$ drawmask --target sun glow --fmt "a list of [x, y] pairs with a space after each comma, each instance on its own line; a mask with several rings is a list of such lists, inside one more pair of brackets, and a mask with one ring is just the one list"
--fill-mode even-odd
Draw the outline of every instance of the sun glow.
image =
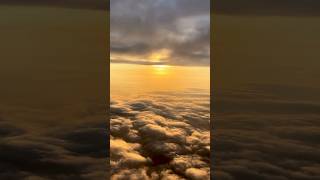
[[128, 64], [110, 63], [110, 86], [112, 95], [122, 96], [125, 98], [130, 95], [138, 94], [142, 93], [143, 94], [151, 92], [160, 91], [178, 91], [190, 88], [196, 87], [200, 89], [204, 89], [209, 90], [210, 86], [210, 68], [205, 67], [178, 66], [161, 64], [157, 65], [140, 65]]
[[157, 75], [167, 75], [169, 73], [170, 67], [169, 65], [152, 65], [153, 69], [153, 73]]
[[154, 52], [151, 53], [149, 57], [149, 59], [153, 62], [159, 62], [167, 60], [170, 56], [171, 55], [171, 51], [167, 49], [161, 49], [159, 50], [158, 50]]

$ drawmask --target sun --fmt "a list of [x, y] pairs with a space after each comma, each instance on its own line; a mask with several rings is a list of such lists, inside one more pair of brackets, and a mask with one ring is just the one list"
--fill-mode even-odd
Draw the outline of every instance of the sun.
[[168, 65], [152, 65], [153, 69], [153, 73], [157, 75], [166, 75], [170, 72], [169, 71], [170, 66]]

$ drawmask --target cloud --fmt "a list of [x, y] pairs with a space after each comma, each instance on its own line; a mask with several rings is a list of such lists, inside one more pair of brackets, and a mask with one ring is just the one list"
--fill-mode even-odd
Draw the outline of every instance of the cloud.
[[147, 65], [164, 65], [168, 63], [166, 61], [162, 62], [152, 62], [144, 60], [137, 60], [139, 61], [129, 60], [115, 59], [111, 59], [110, 62], [113, 63], [128, 64], [132, 64]]
[[[319, 86], [315, 78], [319, 74], [315, 67], [319, 67], [318, 54], [314, 46], [319, 40], [311, 33], [311, 29], [317, 29], [319, 18], [276, 17], [222, 16], [216, 15], [216, 31], [217, 35], [215, 41], [215, 70], [213, 102], [213, 113], [212, 148], [214, 152], [213, 162], [214, 166], [211, 170], [214, 178], [221, 179], [319, 179], [319, 173], [314, 173], [314, 169], [319, 169], [319, 127]], [[260, 5], [268, 9], [269, 3]], [[304, 170], [309, 167], [312, 171]], [[302, 64], [301, 59], [305, 60]]]
[[186, 171], [186, 176], [190, 178], [190, 179], [199, 180], [207, 179], [209, 177], [207, 171], [195, 168], [188, 168]]
[[[98, 68], [105, 63], [105, 51], [104, 40], [105, 28], [98, 27], [105, 27], [105, 12], [50, 8], [30, 8], [22, 6], [1, 6], [2, 17], [10, 17], [10, 23], [4, 23], [1, 32], [3, 36], [1, 49], [3, 49], [5, 60], [1, 61], [0, 70], [1, 83], [0, 96], [0, 179], [28, 179], [32, 180], [43, 179], [105, 179], [107, 172], [108, 157], [107, 146], [107, 134], [106, 129], [108, 122], [106, 118], [105, 95], [105, 70]], [[32, 41], [32, 46], [27, 45]]]
[[[92, 179], [103, 178], [107, 176], [107, 163], [108, 159], [107, 154], [107, 139], [106, 126], [104, 116], [100, 115], [101, 109], [98, 108], [88, 116], [81, 116], [87, 112], [76, 111], [81, 115], [72, 117], [78, 120], [71, 125], [67, 123], [62, 123], [56, 122], [55, 126], [47, 127], [46, 122], [51, 118], [58, 119], [53, 111], [37, 110], [31, 108], [15, 107], [1, 107], [2, 113], [0, 123], [1, 134], [0, 141], [0, 166], [1, 168], [0, 179], [28, 179], [32, 180], [51, 179]], [[23, 122], [20, 117], [29, 118], [31, 112], [38, 112], [38, 118], [43, 119], [39, 122], [35, 123], [31, 121]], [[13, 112], [17, 116], [11, 116]], [[100, 105], [93, 105], [96, 107]]]
[[[220, 100], [215, 102], [215, 106], [221, 108], [215, 108], [214, 126], [213, 137], [211, 141], [215, 153], [213, 158], [214, 168], [211, 170], [214, 178], [219, 179], [277, 179], [281, 180], [294, 179], [319, 179], [320, 158], [318, 149], [319, 135], [319, 113], [316, 101], [308, 101], [306, 97], [316, 97], [319, 92], [312, 89], [297, 86], [293, 86], [270, 84], [252, 84], [240, 89], [229, 89], [214, 95]], [[295, 96], [295, 92], [305, 93], [309, 95], [305, 97]], [[285, 94], [282, 92], [290, 92]]]
[[[164, 95], [169, 99], [176, 99], [173, 101], [167, 101], [163, 99], [163, 95], [147, 97], [133, 98], [128, 98], [124, 101], [115, 97], [112, 98], [111, 112], [116, 112], [111, 114], [110, 128], [111, 140], [111, 155], [110, 159], [111, 163], [111, 179], [125, 179], [125, 177], [140, 179], [208, 179], [210, 175], [210, 139], [209, 126], [193, 126], [203, 115], [203, 114], [209, 114], [209, 106], [198, 106], [204, 102], [209, 102], [209, 97], [208, 93], [204, 93], [198, 96], [186, 96], [183, 94], [171, 94], [169, 93]], [[188, 119], [183, 117], [187, 111], [192, 111], [194, 118]], [[116, 111], [112, 109], [119, 109], [121, 106], [122, 112]], [[208, 118], [202, 120], [209, 122]]]
[[139, 63], [144, 64], [162, 63], [184, 65], [208, 65], [210, 61], [209, 55], [210, 27], [210, 0], [201, 1], [189, 0], [157, 0], [153, 1], [143, 0], [136, 1], [124, 0], [112, 0], [110, 3], [111, 8], [110, 17], [110, 41], [111, 59], [115, 62]]

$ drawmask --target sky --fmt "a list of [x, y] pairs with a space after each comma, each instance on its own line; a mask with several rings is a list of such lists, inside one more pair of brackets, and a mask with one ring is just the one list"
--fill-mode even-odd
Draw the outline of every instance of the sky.
[[[214, 139], [215, 161], [214, 175], [219, 179], [320, 179], [319, 141], [319, 119], [320, 105], [318, 81], [319, 73], [319, 36], [313, 35], [320, 30], [319, 2], [314, 0], [243, 0], [221, 0], [214, 1], [215, 21], [214, 64], [216, 65], [215, 74], [215, 124]], [[1, 157], [0, 167], [5, 167], [6, 173], [0, 174], [2, 179], [12, 178], [16, 179], [27, 178], [33, 179], [60, 178], [95, 179], [105, 173], [105, 157], [103, 136], [105, 128], [104, 102], [98, 101], [104, 99], [103, 73], [105, 50], [101, 36], [104, 31], [104, 14], [78, 11], [56, 11], [52, 9], [24, 9], [4, 7], [1, 11], [0, 21], [2, 25], [3, 43], [0, 79], [2, 83], [0, 111]], [[134, 99], [126, 102], [115, 98], [111, 103], [111, 109], [114, 113], [111, 132], [113, 146], [120, 142], [126, 146], [120, 147], [114, 146], [115, 158], [120, 156], [115, 152], [121, 152], [125, 160], [114, 165], [118, 167], [138, 166], [138, 171], [116, 171], [117, 176], [126, 176], [135, 173], [145, 177], [146, 173], [144, 166], [163, 154], [168, 154], [169, 165], [156, 169], [156, 176], [166, 176], [176, 177], [180, 175], [187, 177], [208, 175], [208, 142], [209, 100], [203, 97], [208, 95], [197, 92], [188, 93], [195, 99], [171, 93], [173, 104], [161, 95], [159, 97]], [[113, 55], [122, 56], [112, 61], [140, 64], [208, 65], [208, 53], [192, 51], [208, 44], [207, 19], [208, 4], [201, 0], [172, 1], [142, 1], [144, 5], [133, 4], [131, 0], [111, 0], [112, 5], [124, 7], [124, 10], [111, 12], [120, 24], [111, 21], [111, 31], [122, 32], [111, 39], [111, 50]], [[32, 0], [27, 2], [22, 0], [0, 1], [2, 5], [26, 5], [53, 6], [88, 9], [105, 9], [105, 4], [100, 1], [48, 1]], [[165, 151], [153, 150], [160, 144], [152, 144], [151, 136], [166, 143], [162, 146]], [[176, 150], [188, 156], [173, 156], [168, 150]], [[186, 139], [176, 138], [173, 133], [185, 135]], [[197, 26], [189, 31], [182, 24]], [[141, 133], [145, 139], [136, 138], [136, 133]], [[188, 155], [196, 155], [192, 163]], [[146, 10], [154, 15], [145, 17]], [[172, 128], [177, 128], [178, 132], [171, 132]], [[132, 122], [139, 118], [138, 125]], [[157, 117], [157, 122], [148, 122]], [[173, 37], [171, 41], [167, 41], [168, 36]], [[8, 16], [14, 17], [7, 22]], [[121, 16], [128, 15], [129, 20]], [[127, 137], [123, 132], [130, 132]]]
[[210, 101], [209, 91], [210, 83], [210, 45], [210, 0], [194, 1], [196, 0], [111, 0], [110, 7], [110, 46], [111, 58], [110, 73], [111, 97], [110, 108], [111, 114], [110, 125], [110, 179], [114, 180], [125, 179], [210, 179]]
[[200, 1], [190, 0], [139, 0], [135, 1], [125, 0], [110, 0], [111, 9], [110, 20], [110, 42], [111, 62], [117, 62], [139, 64], [160, 64], [183, 65], [209, 65], [210, 59], [210, 6], [209, 0]]

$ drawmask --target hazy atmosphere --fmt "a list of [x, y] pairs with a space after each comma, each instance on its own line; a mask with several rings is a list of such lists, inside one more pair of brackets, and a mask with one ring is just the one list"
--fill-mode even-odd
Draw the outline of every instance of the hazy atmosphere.
[[25, 3], [9, 4], [0, 0], [0, 34], [1, 40], [0, 47], [1, 51], [0, 58], [0, 80], [1, 84], [0, 93], [0, 178], [4, 180], [17, 179], [39, 180], [46, 179], [106, 179], [107, 150], [106, 123], [106, 104], [105, 106], [107, 72], [105, 67], [107, 63], [106, 56], [107, 43], [106, 34], [106, 12], [102, 11], [73, 8], [55, 7], [36, 4], [26, 6]]
[[215, 66], [213, 79], [214, 85], [213, 111], [214, 115], [213, 121], [215, 127], [211, 134], [213, 138], [214, 158], [212, 171], [215, 178], [221, 180], [238, 180], [254, 179], [287, 180], [291, 179], [308, 180], [320, 178], [319, 136], [320, 128], [320, 97], [319, 93], [320, 87], [318, 81], [320, 64], [318, 60], [320, 56], [318, 49], [320, 42], [320, 36], [316, 34], [320, 29], [319, 2], [311, 0], [304, 1], [298, 0], [287, 1], [283, 0], [276, 1], [270, 0], [247, 0], [243, 1], [229, 0], [214, 1], [213, 7], [214, 11], [213, 18], [213, 50], [212, 59]]

